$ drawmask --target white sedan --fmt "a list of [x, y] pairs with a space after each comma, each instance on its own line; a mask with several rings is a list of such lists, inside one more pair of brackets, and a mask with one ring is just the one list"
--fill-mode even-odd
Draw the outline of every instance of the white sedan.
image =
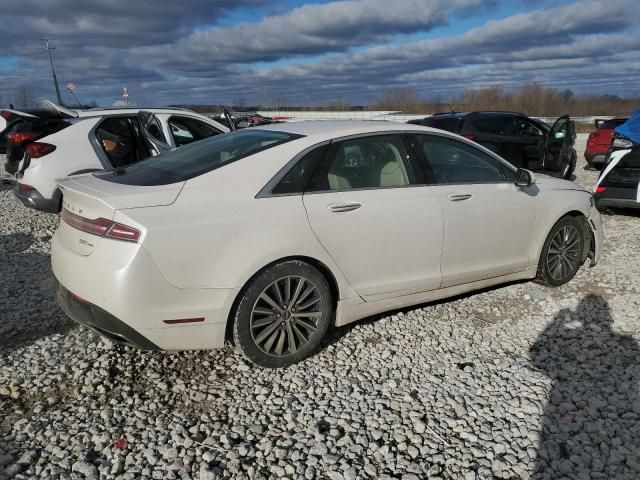
[[53, 239], [52, 265], [59, 284], [58, 301], [70, 317], [112, 339], [148, 349], [176, 350], [216, 348], [229, 339], [252, 362], [267, 367], [281, 367], [300, 361], [317, 349], [329, 325], [340, 326], [384, 311], [419, 304], [510, 281], [535, 278], [553, 287], [568, 282], [588, 257], [593, 266], [601, 255], [602, 224], [590, 193], [571, 182], [518, 170], [489, 150], [454, 134], [424, 127], [383, 122], [301, 122], [253, 128], [213, 137], [126, 167], [60, 180], [64, 201], [61, 224]]

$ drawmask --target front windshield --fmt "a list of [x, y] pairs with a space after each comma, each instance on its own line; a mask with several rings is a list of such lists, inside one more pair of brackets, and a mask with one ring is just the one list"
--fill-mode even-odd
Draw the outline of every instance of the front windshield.
[[258, 129], [246, 129], [212, 137], [198, 141], [165, 153], [155, 157], [151, 157], [126, 167], [97, 173], [93, 175], [104, 180], [122, 184], [148, 186], [155, 185], [164, 185], [184, 181], [200, 175], [243, 158], [301, 137], [291, 133]]

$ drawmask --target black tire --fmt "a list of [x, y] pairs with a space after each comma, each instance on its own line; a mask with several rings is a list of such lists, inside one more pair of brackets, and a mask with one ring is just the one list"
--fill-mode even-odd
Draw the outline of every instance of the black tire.
[[546, 239], [540, 256], [536, 281], [544, 285], [557, 287], [570, 281], [575, 275], [582, 264], [584, 249], [584, 232], [579, 220], [573, 217], [565, 216], [554, 225]]
[[[273, 265], [255, 276], [244, 290], [233, 315], [233, 337], [236, 348], [251, 362], [262, 367], [271, 368], [285, 367], [301, 361], [316, 351], [328, 328], [333, 316], [333, 300], [330, 286], [322, 273], [304, 261], [292, 260]], [[294, 305], [288, 304], [293, 299]]]

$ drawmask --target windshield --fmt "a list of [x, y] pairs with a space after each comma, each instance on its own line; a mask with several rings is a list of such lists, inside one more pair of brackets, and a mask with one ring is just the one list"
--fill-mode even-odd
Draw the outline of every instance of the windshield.
[[284, 132], [256, 129], [237, 131], [198, 141], [157, 156], [151, 157], [126, 167], [93, 174], [104, 180], [122, 184], [146, 186], [170, 184], [188, 180], [240, 159], [302, 137], [298, 135]]

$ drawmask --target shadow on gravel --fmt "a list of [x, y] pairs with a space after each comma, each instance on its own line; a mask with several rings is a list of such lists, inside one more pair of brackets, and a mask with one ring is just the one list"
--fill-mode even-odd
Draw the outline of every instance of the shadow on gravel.
[[575, 311], [561, 310], [531, 348], [532, 364], [552, 379], [552, 389], [545, 411], [539, 441], [538, 457], [532, 479], [640, 479], [640, 400], [638, 394], [638, 383], [640, 379], [640, 346], [631, 336], [615, 333], [612, 329], [613, 321], [608, 303], [601, 296], [589, 295], [584, 298]]
[[28, 345], [43, 337], [53, 334], [67, 331], [72, 325], [61, 312], [55, 300], [55, 291], [53, 275], [50, 270], [50, 261], [49, 256], [41, 253], [28, 251], [33, 242], [32, 236], [24, 233], [0, 235], [0, 355], [4, 355], [20, 347]]

